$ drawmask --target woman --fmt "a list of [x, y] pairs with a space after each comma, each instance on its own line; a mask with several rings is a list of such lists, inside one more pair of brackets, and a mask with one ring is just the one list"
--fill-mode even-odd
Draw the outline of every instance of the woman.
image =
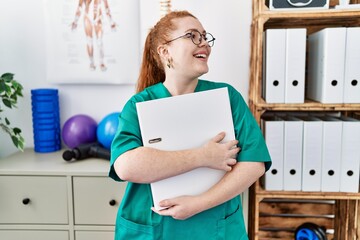
[[[242, 97], [234, 88], [227, 84], [211, 82], [197, 79], [202, 75], [208, 72], [207, 62], [215, 39], [211, 34], [206, 32], [198, 19], [186, 11], [171, 12], [162, 18], [150, 31], [146, 39], [141, 69], [137, 87], [137, 94], [130, 99], [124, 107], [120, 117], [119, 128], [112, 144], [111, 165], [109, 176], [119, 181], [128, 181], [127, 189], [118, 213], [116, 227], [116, 239], [208, 239], [248, 239], [245, 228], [239, 195], [260, 177], [270, 167], [271, 161], [265, 144], [259, 128]], [[199, 148], [180, 151], [162, 151], [142, 146], [141, 135], [138, 122], [135, 104], [138, 102], [213, 89], [227, 86], [229, 93], [234, 123], [236, 140], [225, 143], [219, 143], [224, 137], [224, 133], [220, 133], [203, 146]], [[197, 196], [180, 196], [173, 199], [165, 199], [159, 204], [166, 209], [159, 211], [152, 209], [152, 198], [149, 183], [180, 174], [202, 166], [228, 171], [224, 177], [208, 191]]]

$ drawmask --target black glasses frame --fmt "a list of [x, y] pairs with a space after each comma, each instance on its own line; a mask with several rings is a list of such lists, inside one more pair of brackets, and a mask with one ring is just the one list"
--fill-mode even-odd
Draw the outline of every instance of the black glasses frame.
[[[197, 30], [192, 30], [192, 31], [185, 34], [181, 36], [175, 38], [164, 43], [167, 44], [181, 38], [187, 37], [185, 38], [190, 38], [195, 45], [198, 46], [202, 43], [203, 40], [205, 40], [211, 48], [212, 47], [213, 47], [215, 39], [213, 35], [211, 33], [207, 32], [203, 34], [202, 34]], [[199, 43], [196, 43], [195, 40], [193, 32], [199, 33], [200, 36]], [[206, 36], [210, 35], [211, 40], [207, 40], [209, 37]]]

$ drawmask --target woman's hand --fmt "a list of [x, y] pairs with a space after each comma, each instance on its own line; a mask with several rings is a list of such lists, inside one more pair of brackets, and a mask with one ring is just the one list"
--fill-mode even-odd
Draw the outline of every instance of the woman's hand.
[[164, 207], [166, 209], [161, 210], [157, 210], [153, 207], [152, 210], [160, 215], [165, 216], [170, 216], [175, 219], [180, 220], [184, 220], [195, 215], [203, 210], [199, 207], [201, 206], [199, 199], [195, 196], [179, 196], [181, 197], [171, 198], [173, 199], [162, 200], [159, 204], [160, 207]]
[[241, 148], [237, 147], [238, 141], [236, 140], [232, 140], [228, 142], [224, 143], [219, 143], [225, 138], [225, 133], [223, 132], [217, 135], [206, 144], [201, 147], [201, 152], [202, 156], [201, 157], [204, 162], [204, 166], [215, 169], [230, 171], [232, 170], [232, 166], [237, 163], [236, 156], [240, 149]]

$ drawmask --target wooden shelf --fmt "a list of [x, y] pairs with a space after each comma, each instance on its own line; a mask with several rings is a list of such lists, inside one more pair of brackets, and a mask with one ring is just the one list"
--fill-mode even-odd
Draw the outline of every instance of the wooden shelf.
[[[329, 9], [310, 9], [302, 10], [300, 9], [288, 11], [289, 10], [270, 10], [266, 5], [264, 0], [261, 0], [256, 3], [253, 2], [253, 18], [255, 19], [260, 16], [266, 18], [279, 19], [283, 18], [288, 19], [294, 18], [303, 19], [314, 19], [317, 21], [322, 18], [332, 19], [333, 17], [338, 18], [343, 18], [347, 19], [350, 17], [360, 17], [360, 8], [355, 8], [341, 9], [335, 8], [339, 1], [337, 0], [330, 0], [330, 5]], [[359, 3], [359, 0], [351, 0], [350, 2], [353, 4]]]
[[359, 18], [360, 16], [360, 8], [358, 9], [331, 9], [321, 10], [291, 11], [273, 11], [267, 10], [262, 13], [263, 14], [256, 16], [271, 19], [287, 19], [291, 22], [291, 19], [302, 19], [300, 20], [313, 19], [317, 21], [318, 21], [322, 19], [326, 21], [330, 21], [335, 18], [337, 19], [340, 18], [346, 19]]
[[[334, 230], [334, 234], [328, 234], [329, 239], [335, 238], [345, 240], [355, 239], [354, 236], [359, 236], [360, 230], [360, 193], [328, 192], [278, 191], [268, 191], [263, 188], [259, 180], [250, 188], [249, 201], [249, 237], [254, 240], [267, 239], [293, 239], [293, 230], [306, 220]], [[262, 98], [263, 44], [263, 33], [266, 29], [283, 28], [306, 28], [308, 34], [329, 27], [360, 27], [360, 9], [336, 9], [296, 11], [270, 11], [265, 4], [265, 0], [253, 0], [253, 19], [251, 29], [251, 49], [249, 93], [249, 106], [256, 120], [259, 124], [263, 114], [269, 112], [281, 113], [290, 112], [301, 115], [307, 112], [326, 113], [343, 114], [360, 118], [360, 103], [352, 104], [341, 103], [337, 104], [326, 104], [307, 99], [303, 104], [268, 103]], [[291, 231], [274, 230], [268, 231], [265, 228], [290, 227]], [[330, 6], [333, 7], [338, 4], [338, 0], [330, 0]], [[333, 202], [332, 206], [323, 206], [324, 202]], [[360, 0], [351, 0], [352, 4], [360, 3]], [[327, 218], [330, 211], [334, 218]], [[302, 201], [310, 202], [303, 205]], [[304, 215], [304, 208], [308, 215]], [[309, 217], [310, 212], [315, 214]], [[312, 205], [312, 201], [317, 202]], [[278, 203], [283, 201], [287, 203]]]
[[269, 198], [274, 198], [295, 199], [306, 199], [327, 200], [356, 200], [360, 199], [360, 193], [355, 193], [333, 192], [313, 192], [291, 191], [268, 191], [266, 190], [262, 189], [257, 191], [257, 198], [262, 198], [260, 199]]
[[266, 103], [263, 99], [259, 99], [261, 100], [255, 104], [257, 110], [260, 111], [266, 110], [277, 111], [360, 111], [360, 103], [354, 104], [326, 104], [317, 102], [310, 100], [306, 100], [305, 103], [294, 104], [276, 103]]
[[329, 10], [309, 12], [299, 12], [291, 13], [287, 12], [275, 13], [272, 11], [265, 12], [264, 15], [259, 16], [264, 23], [264, 29], [273, 28], [296, 28], [303, 27], [308, 28], [308, 34], [326, 27], [339, 27], [360, 26], [360, 8], [356, 11], [352, 10]]

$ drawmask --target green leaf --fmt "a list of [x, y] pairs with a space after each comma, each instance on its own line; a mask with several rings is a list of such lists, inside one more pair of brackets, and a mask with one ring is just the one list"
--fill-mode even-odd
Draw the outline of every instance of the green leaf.
[[3, 77], [6, 81], [14, 79], [13, 78], [14, 74], [10, 73], [4, 73], [1, 77], [2, 79]]
[[18, 146], [17, 146], [19, 150], [23, 151], [24, 149], [24, 141], [19, 140], [21, 141], [18, 142]]
[[4, 105], [8, 107], [8, 108], [12, 108], [12, 104], [11, 103], [8, 99], [4, 98], [3, 101]]
[[12, 79], [11, 84], [13, 89], [17, 89], [19, 84], [17, 83], [19, 82], [17, 82], [13, 80]]
[[16, 105], [17, 99], [17, 95], [13, 94], [15, 95], [13, 95], [10, 97]]
[[21, 129], [20, 129], [16, 127], [14, 129], [13, 127], [13, 131], [15, 135], [17, 135], [21, 133]]
[[22, 90], [22, 88], [18, 88], [17, 90], [16, 88], [15, 94], [21, 97], [23, 97]]
[[4, 81], [3, 82], [1, 78], [0, 85], [0, 94], [3, 94], [6, 90], [6, 86], [4, 85], [6, 85]]
[[18, 142], [19, 144], [18, 138], [15, 136], [11, 136], [12, 141], [15, 146], [18, 147]]
[[10, 120], [9, 122], [8, 118], [5, 117], [5, 121], [7, 125], [10, 125]]
[[8, 84], [4, 84], [4, 87], [6, 95], [9, 96], [11, 95], [11, 88]]

